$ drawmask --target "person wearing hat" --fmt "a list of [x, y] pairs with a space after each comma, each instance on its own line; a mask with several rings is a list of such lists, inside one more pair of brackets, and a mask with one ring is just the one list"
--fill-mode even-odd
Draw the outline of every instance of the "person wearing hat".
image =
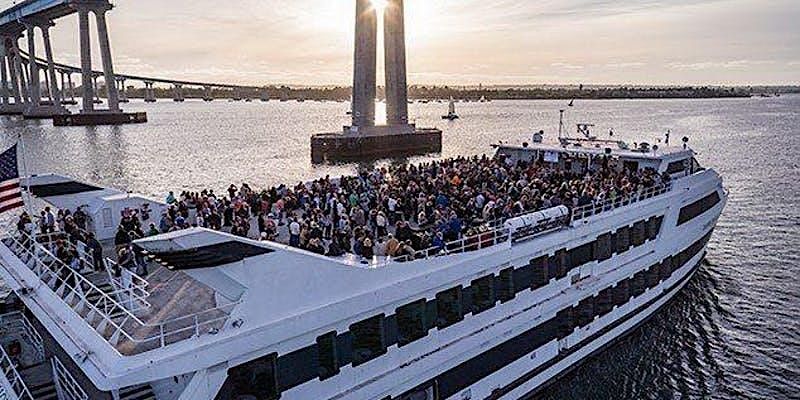
[[363, 240], [361, 248], [361, 254], [364, 258], [368, 259], [372, 259], [374, 255], [374, 250], [372, 240], [368, 237], [367, 237]]

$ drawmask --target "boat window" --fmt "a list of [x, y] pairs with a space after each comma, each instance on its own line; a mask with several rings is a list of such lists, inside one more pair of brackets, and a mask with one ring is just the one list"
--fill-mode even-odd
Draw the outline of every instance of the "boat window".
[[609, 312], [613, 309], [613, 289], [610, 287], [599, 292], [595, 299], [595, 315], [599, 316], [603, 316]]
[[398, 346], [401, 347], [413, 342], [426, 336], [428, 332], [426, 321], [426, 306], [427, 302], [424, 298], [417, 301], [400, 307], [396, 309], [396, 316], [398, 328]]
[[571, 269], [581, 266], [594, 260], [593, 250], [594, 248], [594, 242], [590, 242], [583, 245], [573, 249], [569, 251], [571, 262]]
[[615, 305], [620, 306], [624, 305], [629, 301], [630, 297], [630, 282], [628, 278], [617, 283], [617, 285], [613, 287], [613, 301]]
[[562, 310], [557, 313], [556, 319], [558, 327], [558, 338], [561, 339], [569, 335], [574, 331], [575, 325], [574, 316], [575, 312], [573, 307], [569, 307]]
[[632, 233], [631, 232], [633, 246], [636, 247], [641, 246], [645, 242], [646, 238], [646, 222], [644, 220], [636, 222], [633, 226]]
[[533, 273], [532, 289], [537, 289], [546, 286], [549, 281], [549, 275], [548, 256], [542, 256], [535, 259], [531, 260], [531, 264]]
[[443, 329], [463, 320], [462, 303], [462, 293], [463, 287], [460, 285], [456, 287], [436, 294], [437, 306], [437, 329]]
[[231, 386], [230, 390], [233, 398], [251, 396], [259, 399], [274, 400], [280, 397], [277, 378], [277, 352], [229, 369], [228, 374]]
[[599, 236], [595, 242], [595, 248], [594, 252], [596, 256], [598, 261], [604, 261], [609, 259], [612, 257], [611, 238], [611, 233], [606, 233]]
[[515, 297], [514, 272], [514, 268], [510, 267], [500, 271], [498, 280], [497, 285], [497, 299], [504, 303], [511, 300]]
[[615, 253], [622, 254], [628, 251], [630, 247], [630, 230], [628, 226], [618, 228], [615, 234]]
[[662, 280], [666, 280], [671, 276], [672, 272], [672, 258], [670, 257], [666, 259], [661, 262], [659, 272], [660, 278]]
[[647, 224], [646, 230], [647, 232], [647, 236], [649, 240], [656, 240], [660, 231], [663, 219], [663, 216], [652, 217], [652, 218], [648, 219]]
[[681, 160], [675, 161], [668, 164], [666, 172], [671, 175], [685, 172], [691, 165], [689, 158]]
[[386, 353], [386, 349], [384, 329], [384, 314], [378, 315], [351, 325], [349, 329], [352, 336], [353, 360], [353, 366], [357, 366], [365, 363]]
[[594, 297], [588, 297], [580, 302], [578, 306], [578, 310], [576, 314], [576, 325], [579, 327], [584, 327], [593, 321], [594, 317]]
[[103, 208], [101, 212], [102, 212], [103, 227], [105, 228], [109, 228], [113, 227], [113, 223], [112, 210], [109, 208]]
[[718, 204], [721, 200], [717, 191], [715, 191], [701, 199], [682, 208], [680, 211], [678, 222], [678, 226], [690, 221], [695, 218], [701, 215]]
[[398, 400], [439, 400], [438, 389], [435, 381], [414, 389], [400, 396]]
[[645, 271], [640, 271], [634, 275], [631, 279], [631, 288], [630, 290], [633, 297], [637, 297], [641, 295], [645, 292], [646, 288]]
[[492, 308], [496, 302], [494, 290], [494, 275], [490, 275], [473, 281], [471, 282], [472, 292], [472, 313], [475, 315]]
[[653, 288], [660, 283], [660, 264], [656, 264], [649, 267], [646, 274], [646, 284], [648, 288]]
[[562, 249], [557, 251], [551, 261], [556, 263], [557, 267], [557, 279], [562, 279], [566, 277], [569, 271], [570, 263], [569, 253], [566, 249]]
[[334, 331], [318, 337], [316, 341], [317, 345], [318, 359], [318, 374], [321, 380], [325, 380], [338, 374], [340, 370], [339, 367], [339, 361], [337, 349], [337, 333]]

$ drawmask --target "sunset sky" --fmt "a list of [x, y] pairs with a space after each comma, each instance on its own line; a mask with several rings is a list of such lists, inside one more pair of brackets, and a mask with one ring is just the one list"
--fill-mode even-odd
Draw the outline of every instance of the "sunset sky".
[[[645, 84], [800, 84], [800, 0], [406, 0], [410, 84], [544, 84], [548, 83]], [[109, 16], [112, 44], [117, 71], [178, 79], [208, 80], [247, 84], [351, 84], [354, 0], [115, 0], [116, 7]], [[58, 21], [54, 34], [56, 59], [77, 65], [76, 15]]]

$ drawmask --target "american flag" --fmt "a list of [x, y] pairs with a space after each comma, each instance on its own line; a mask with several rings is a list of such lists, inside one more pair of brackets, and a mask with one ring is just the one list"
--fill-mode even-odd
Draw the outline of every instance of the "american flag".
[[17, 146], [16, 144], [1, 154], [0, 155], [0, 213], [23, 206], [24, 203], [21, 191], [19, 173], [17, 161]]

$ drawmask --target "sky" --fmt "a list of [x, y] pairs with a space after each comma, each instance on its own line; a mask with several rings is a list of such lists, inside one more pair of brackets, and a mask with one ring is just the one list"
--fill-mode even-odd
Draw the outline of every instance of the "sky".
[[[641, 85], [705, 85], [800, 84], [800, 0], [406, 0], [409, 84], [432, 85], [634, 84]], [[276, 84], [309, 85], [349, 85], [352, 79], [354, 0], [115, 0], [115, 9], [108, 14], [116, 70], [123, 73], [182, 79], [257, 85]], [[58, 20], [53, 32], [56, 60], [77, 65], [77, 15]]]

